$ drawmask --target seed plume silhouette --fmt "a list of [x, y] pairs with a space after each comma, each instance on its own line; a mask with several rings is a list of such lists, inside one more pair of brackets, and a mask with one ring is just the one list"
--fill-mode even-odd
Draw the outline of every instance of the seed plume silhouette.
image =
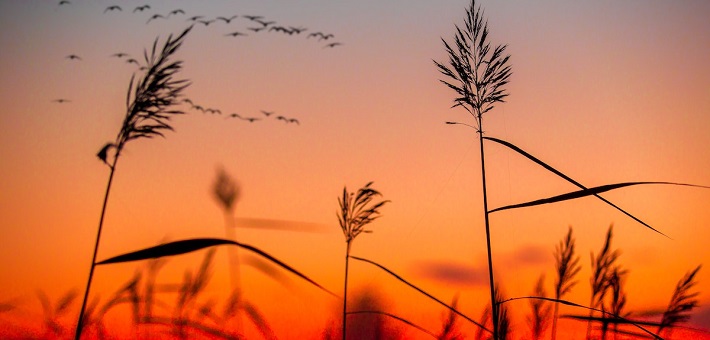
[[[145, 50], [145, 57], [148, 67], [146, 72], [136, 80], [135, 74], [130, 78], [126, 102], [126, 112], [123, 122], [114, 142], [105, 143], [96, 156], [110, 168], [110, 172], [103, 203], [89, 272], [81, 308], [74, 337], [77, 340], [81, 338], [86, 308], [94, 271], [109, 194], [118, 159], [126, 145], [131, 141], [136, 140], [153, 138], [157, 136], [164, 137], [164, 131], [173, 129], [170, 123], [171, 117], [185, 113], [173, 107], [179, 105], [183, 90], [191, 83], [185, 79], [174, 79], [175, 75], [182, 69], [182, 61], [172, 61], [174, 55], [183, 43], [185, 38], [192, 28], [191, 25], [175, 38], [171, 34], [167, 39], [162, 48], [158, 50], [158, 40], [156, 39], [150, 51]], [[108, 150], [113, 150], [113, 157], [109, 162], [108, 155]]]

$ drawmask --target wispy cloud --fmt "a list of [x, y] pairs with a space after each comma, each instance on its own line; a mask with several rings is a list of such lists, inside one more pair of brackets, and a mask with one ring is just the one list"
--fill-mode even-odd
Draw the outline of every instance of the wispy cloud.
[[488, 284], [488, 276], [486, 267], [477, 268], [470, 265], [458, 262], [454, 262], [441, 260], [442, 261], [431, 261], [419, 262], [414, 266], [413, 271], [415, 275], [442, 283], [447, 284], [471, 287], [472, 286], [484, 286]]

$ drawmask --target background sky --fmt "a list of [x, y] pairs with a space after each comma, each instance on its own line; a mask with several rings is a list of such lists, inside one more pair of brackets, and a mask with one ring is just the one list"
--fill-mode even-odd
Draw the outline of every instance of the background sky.
[[[174, 131], [161, 138], [129, 142], [116, 169], [98, 259], [154, 245], [165, 240], [224, 236], [223, 217], [209, 190], [220, 165], [239, 181], [243, 192], [236, 208], [238, 240], [259, 246], [341, 295], [345, 243], [335, 215], [343, 185], [352, 191], [370, 181], [391, 203], [384, 207], [382, 217], [354, 242], [352, 254], [377, 261], [447, 301], [460, 291], [460, 310], [477, 318], [486, 304], [487, 285], [478, 142], [473, 129], [443, 124], [447, 121], [474, 122], [463, 109], [450, 109], [455, 94], [438, 81], [442, 78], [431, 60], [447, 61], [441, 38], [452, 39], [456, 24], [462, 25], [468, 1], [212, 1], [208, 4], [183, 1], [149, 1], [150, 11], [131, 13], [145, 1], [72, 1], [68, 6], [46, 1], [0, 1], [0, 271], [0, 300], [20, 307], [12, 313], [0, 313], [0, 321], [13, 327], [42, 318], [35, 290], [43, 290], [54, 300], [71, 288], [84, 288], [109, 169], [94, 156], [105, 143], [114, 140], [124, 116], [127, 86], [137, 67], [111, 55], [122, 51], [139, 60], [155, 39], [183, 31], [191, 15], [239, 17], [230, 23], [197, 24], [176, 56], [185, 63], [179, 75], [193, 83], [184, 93], [197, 104], [262, 119], [253, 123], [191, 110], [173, 120]], [[710, 2], [633, 1], [574, 3], [559, 1], [482, 1], [494, 44], [507, 44], [513, 70], [507, 99], [484, 117], [484, 133], [514, 143], [588, 186], [627, 181], [658, 180], [710, 185], [710, 23]], [[664, 309], [678, 280], [688, 271], [709, 261], [710, 190], [684, 187], [650, 186], [627, 188], [602, 195], [669, 236], [659, 236], [594, 198], [491, 214], [495, 274], [508, 296], [529, 295], [539, 274], [546, 273], [548, 291], [553, 290], [554, 247], [572, 225], [583, 267], [570, 300], [586, 304], [589, 298], [589, 252], [599, 253], [608, 227], [614, 225], [613, 245], [623, 251], [620, 261], [630, 272], [626, 285], [630, 312]], [[279, 336], [289, 338], [320, 331], [337, 313], [338, 301], [295, 279], [278, 284], [253, 267], [245, 266], [242, 273], [246, 298], [257, 302]], [[570, 192], [576, 188], [499, 145], [485, 145], [490, 208]], [[351, 263], [351, 288], [379, 289], [393, 311], [436, 332], [443, 310], [366, 263]], [[97, 269], [92, 292], [106, 297], [142, 265], [125, 264]], [[282, 25], [308, 28], [302, 35], [248, 31], [253, 25], [242, 15], [261, 15]], [[171, 259], [159, 278], [165, 282], [178, 282], [184, 270], [198, 266], [202, 252]], [[701, 306], [694, 319], [697, 327], [710, 327], [710, 281], [704, 267], [698, 275]], [[222, 297], [228, 283], [224, 250], [219, 250], [209, 294]], [[527, 302], [515, 302], [513, 316], [518, 336], [526, 335]], [[334, 49], [305, 35], [318, 31], [334, 34]], [[298, 126], [261, 115], [260, 109], [299, 119]], [[152, 14], [165, 14], [180, 7], [187, 13], [146, 23]], [[266, 220], [271, 228], [251, 228], [248, 218]], [[120, 5], [124, 10], [104, 12], [109, 5]], [[237, 30], [249, 36], [224, 36]]]

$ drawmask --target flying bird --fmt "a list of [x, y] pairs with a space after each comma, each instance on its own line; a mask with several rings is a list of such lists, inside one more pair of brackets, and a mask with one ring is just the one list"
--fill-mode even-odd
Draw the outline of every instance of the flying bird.
[[155, 14], [149, 18], [146, 23], [147, 24], [151, 21], [155, 19], [161, 18], [165, 19], [166, 17], [160, 14]]
[[67, 4], [71, 4], [70, 1], [66, 0], [61, 0], [63, 1], [60, 1], [58, 5], [60, 6], [63, 5]]
[[298, 28], [290, 26], [290, 30], [295, 33], [298, 34], [302, 33], [302, 32], [307, 30], [307, 28], [299, 27]]
[[342, 43], [336, 42], [332, 43], [331, 43], [324, 46], [323, 48], [333, 48], [337, 46], [342, 45]]
[[260, 31], [265, 29], [267, 27], [266, 26], [262, 27], [252, 27], [246, 28], [256, 33], [258, 33]]
[[240, 118], [241, 120], [241, 116], [239, 114], [235, 113], [232, 113], [225, 118]]
[[188, 21], [197, 21], [199, 19], [203, 18], [203, 16], [199, 15], [195, 16], [194, 16], [188, 19]]
[[268, 26], [277, 23], [274, 21], [264, 21], [257, 19], [256, 20], [252, 20], [259, 23], [263, 26], [266, 27]]
[[113, 10], [122, 11], [122, 9], [121, 7], [116, 5], [112, 5], [112, 6], [107, 7], [104, 12], [105, 13], [109, 11], [115, 11]]
[[216, 20], [198, 20], [196, 21], [205, 25], [206, 26], [210, 26], [208, 25], [212, 23]]
[[258, 21], [259, 19], [263, 19], [263, 16], [246, 15], [244, 15], [244, 17], [252, 21]]
[[185, 12], [181, 9], [176, 9], [174, 10], [170, 12], [169, 12], [168, 16], [172, 15], [183, 14], [184, 16]]
[[132, 58], [129, 59], [125, 61], [128, 63], [132, 63], [137, 65], [140, 66], [140, 64], [136, 59]]
[[234, 37], [241, 36], [247, 36], [246, 34], [236, 31], [234, 32], [225, 34], [225, 36], [230, 36]]
[[51, 102], [54, 102], [59, 103], [59, 104], [71, 102], [70, 100], [61, 98], [60, 99], [56, 99]]
[[128, 54], [121, 52], [117, 53], [114, 54], [110, 56], [112, 57], [121, 58], [128, 56]]
[[264, 114], [267, 118], [268, 117], [273, 114], [275, 113], [273, 111], [269, 111], [261, 110], [259, 111]]
[[222, 114], [221, 110], [212, 108], [208, 108], [204, 110], [205, 113], [218, 114]]
[[234, 15], [228, 18], [224, 17], [221, 16], [216, 18], [216, 20], [221, 20], [228, 24], [234, 19], [237, 18], [237, 15]]
[[150, 9], [150, 6], [148, 4], [144, 4], [146, 5], [136, 7], [133, 11], [134, 14], [136, 12], [139, 11], [141, 12], [147, 9]]
[[277, 116], [276, 119], [279, 120], [283, 120], [284, 122], [288, 122], [288, 119], [286, 117], [282, 116]]
[[255, 122], [256, 121], [260, 120], [259, 118], [253, 117], [246, 117], [248, 118], [243, 118], [243, 120], [246, 120], [250, 122], [251, 123]]
[[65, 58], [72, 60], [82, 60], [82, 58], [77, 55], [73, 54], [69, 55]]
[[191, 105], [194, 106], [194, 103], [188, 98], [184, 98], [182, 101]]
[[290, 119], [289, 118], [287, 122], [290, 123], [294, 123], [298, 125], [300, 125], [299, 121], [297, 119], [293, 118]]

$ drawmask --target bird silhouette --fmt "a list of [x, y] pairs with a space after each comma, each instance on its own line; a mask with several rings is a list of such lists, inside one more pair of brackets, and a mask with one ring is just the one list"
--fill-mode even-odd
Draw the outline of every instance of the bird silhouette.
[[155, 14], [149, 18], [146, 23], [147, 24], [153, 20], [156, 19], [161, 18], [165, 19], [166, 17], [160, 14]]
[[321, 39], [319, 40], [329, 40], [327, 39], [332, 38], [335, 36], [332, 34], [325, 34], [327, 35], [322, 35]]
[[182, 101], [191, 105], [194, 106], [194, 103], [188, 98], [184, 98]]
[[202, 18], [205, 16], [198, 15], [196, 16], [194, 16], [188, 19], [188, 21], [197, 21], [197, 20]]
[[252, 21], [257, 21], [264, 18], [263, 17], [263, 16], [248, 15], [244, 15], [244, 17]]
[[241, 36], [246, 36], [248, 35], [237, 31], [234, 32], [225, 34], [225, 36], [230, 36], [234, 37]]
[[274, 21], [265, 21], [258, 19], [254, 20], [252, 21], [254, 21], [261, 24], [262, 26], [266, 27], [268, 26], [277, 23]]
[[208, 26], [216, 20], [197, 20], [197, 22], [204, 24], [206, 26]]
[[307, 28], [299, 27], [298, 28], [296, 27], [291, 26], [289, 27], [292, 32], [296, 34], [299, 34], [307, 30]]
[[70, 1], [66, 0], [61, 0], [63, 1], [60, 1], [58, 5], [60, 6], [63, 5], [67, 4], [71, 4]]
[[289, 118], [287, 122], [290, 123], [294, 123], [298, 125], [300, 125], [300, 123], [297, 119], [293, 118], [290, 119]]
[[140, 64], [136, 59], [132, 58], [126, 60], [126, 63], [132, 63], [137, 65], [140, 66]]
[[237, 18], [237, 15], [234, 15], [228, 18], [221, 16], [217, 17], [216, 20], [221, 20], [228, 24], [234, 19]]
[[282, 116], [277, 116], [276, 119], [279, 120], [283, 120], [284, 122], [288, 122], [288, 119], [286, 117]]
[[51, 102], [55, 102], [60, 104], [65, 103], [67, 103], [72, 102], [70, 100], [61, 98], [60, 99], [56, 99]]
[[121, 58], [128, 56], [128, 54], [121, 52], [117, 53], [114, 54], [110, 56], [112, 57]]
[[116, 5], [112, 5], [112, 6], [107, 7], [104, 12], [105, 13], [109, 11], [115, 11], [113, 10], [122, 11], [122, 9], [121, 7]]
[[181, 9], [176, 9], [174, 10], [170, 12], [169, 12], [168, 16], [172, 15], [183, 14], [184, 16], [185, 12]]
[[267, 118], [268, 117], [273, 114], [275, 113], [273, 111], [269, 111], [261, 110], [259, 111], [264, 114]]
[[218, 114], [222, 114], [221, 110], [212, 108], [208, 108], [204, 110], [205, 113]]
[[239, 114], [235, 113], [232, 113], [225, 118], [240, 118], [241, 120], [241, 116]]
[[262, 27], [252, 27], [246, 28], [256, 33], [258, 33], [260, 31], [265, 29], [267, 27], [266, 26]]
[[251, 123], [255, 122], [256, 121], [260, 120], [260, 118], [252, 117], [246, 117], [248, 118], [243, 118], [243, 120], [246, 120], [250, 122]]
[[334, 48], [334, 47], [342, 45], [342, 43], [336, 42], [332, 43], [331, 43], [324, 46], [323, 48]]
[[67, 59], [74, 60], [82, 60], [82, 58], [77, 55], [73, 54], [66, 56]]
[[141, 12], [147, 9], [150, 9], [150, 6], [148, 4], [144, 4], [146, 5], [136, 7], [133, 11], [134, 14], [136, 12], [139, 11]]

